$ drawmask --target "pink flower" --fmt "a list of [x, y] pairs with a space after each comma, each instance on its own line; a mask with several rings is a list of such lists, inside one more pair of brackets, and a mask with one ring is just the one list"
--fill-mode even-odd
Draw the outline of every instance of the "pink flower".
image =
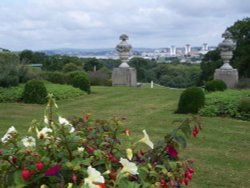
[[166, 150], [167, 153], [173, 158], [177, 158], [178, 156], [178, 154], [175, 148], [171, 145], [167, 145]]
[[62, 165], [60, 164], [58, 164], [54, 166], [47, 170], [44, 174], [44, 176], [57, 176], [59, 172], [60, 168], [61, 170]]

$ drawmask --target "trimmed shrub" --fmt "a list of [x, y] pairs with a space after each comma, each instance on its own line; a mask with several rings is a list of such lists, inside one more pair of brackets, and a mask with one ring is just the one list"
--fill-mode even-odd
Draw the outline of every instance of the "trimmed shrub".
[[212, 81], [208, 81], [205, 85], [205, 87], [206, 91], [210, 92], [217, 91], [223, 91], [227, 89], [227, 87], [224, 81], [220, 80], [210, 80]]
[[179, 100], [177, 113], [197, 113], [201, 107], [203, 107], [205, 103], [205, 95], [202, 89], [197, 87], [190, 87], [183, 91], [181, 95]]
[[23, 93], [23, 101], [26, 103], [32, 103], [43, 104], [47, 102], [47, 94], [48, 96], [47, 90], [43, 82], [39, 80], [29, 80], [25, 85]]
[[86, 91], [89, 95], [91, 91], [90, 88], [90, 82], [86, 74], [84, 73], [86, 72], [78, 71], [80, 72], [76, 71], [78, 72], [73, 72], [69, 74], [69, 84], [70, 84], [74, 87], [79, 88], [84, 91]]

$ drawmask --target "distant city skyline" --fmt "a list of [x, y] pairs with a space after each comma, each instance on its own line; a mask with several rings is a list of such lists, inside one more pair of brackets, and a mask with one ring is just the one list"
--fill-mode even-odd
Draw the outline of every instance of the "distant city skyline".
[[231, 26], [237, 21], [249, 16], [250, 8], [250, 0], [208, 0], [204, 1], [198, 0], [138, 0], [134, 1], [118, 0], [40, 0], [0, 0], [0, 47], [14, 51], [20, 51], [25, 49], [38, 50], [65, 48], [92, 49], [109, 48], [114, 48], [119, 42], [119, 36], [124, 33], [128, 35], [130, 40], [128, 41], [135, 48], [145, 47], [146, 48], [162, 48], [174, 46], [179, 47], [183, 47], [187, 44], [194, 46], [201, 46], [206, 43], [210, 46], [217, 46], [222, 40], [221, 36], [227, 27]]

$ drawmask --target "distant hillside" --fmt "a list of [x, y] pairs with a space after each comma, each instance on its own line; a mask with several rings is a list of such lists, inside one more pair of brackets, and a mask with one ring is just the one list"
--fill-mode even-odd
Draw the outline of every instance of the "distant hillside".
[[[115, 48], [94, 49], [82, 49], [64, 48], [60, 48], [62, 49], [58, 49], [42, 50], [41, 52], [45, 53], [48, 55], [61, 55], [78, 56], [115, 56], [117, 53], [115, 49]], [[136, 53], [152, 51], [154, 49], [148, 48], [134, 48], [136, 49], [132, 49], [132, 53]]]

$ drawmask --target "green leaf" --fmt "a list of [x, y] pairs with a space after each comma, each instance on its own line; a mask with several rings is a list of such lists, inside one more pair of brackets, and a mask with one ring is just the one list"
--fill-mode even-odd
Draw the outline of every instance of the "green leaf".
[[21, 188], [25, 186], [26, 184], [22, 178], [21, 172], [22, 173], [21, 171], [16, 171], [14, 174], [14, 183], [16, 188]]
[[176, 135], [174, 138], [175, 141], [183, 147], [181, 148], [186, 148], [187, 147], [187, 143], [185, 138], [184, 137], [180, 135]]

